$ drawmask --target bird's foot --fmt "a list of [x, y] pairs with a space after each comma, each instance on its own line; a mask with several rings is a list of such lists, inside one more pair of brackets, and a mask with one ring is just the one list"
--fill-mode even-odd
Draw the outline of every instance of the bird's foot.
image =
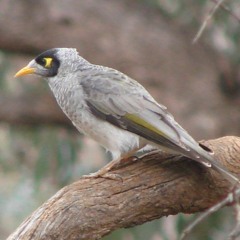
[[119, 174], [111, 173], [109, 172], [116, 167], [117, 167], [121, 164], [124, 164], [130, 161], [135, 161], [139, 159], [133, 155], [132, 157], [119, 159], [115, 160], [113, 160], [98, 171], [94, 173], [87, 175], [82, 176], [85, 178], [104, 178], [108, 179], [121, 181], [123, 180], [121, 176]]
[[121, 159], [117, 159], [110, 162], [98, 171], [94, 173], [87, 175], [82, 176], [85, 178], [104, 178], [114, 180], [121, 180], [122, 182], [122, 177], [120, 175], [113, 173], [108, 172], [111, 171], [114, 167], [118, 166], [121, 161]]
[[162, 153], [162, 151], [158, 149], [149, 149], [151, 150], [147, 150], [147, 151], [142, 153], [139, 157], [135, 157], [135, 158], [140, 159], [142, 159], [149, 155], [156, 154], [160, 152]]

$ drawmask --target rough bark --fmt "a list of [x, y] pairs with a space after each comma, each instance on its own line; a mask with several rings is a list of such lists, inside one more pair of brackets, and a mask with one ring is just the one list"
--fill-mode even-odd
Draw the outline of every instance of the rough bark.
[[[76, 239], [99, 239], [103, 236], [108, 234], [114, 230], [121, 228], [125, 228], [140, 224], [155, 219], [174, 214], [182, 213], [192, 213], [202, 211], [208, 208], [223, 198], [231, 188], [230, 184], [219, 174], [211, 169], [207, 169], [192, 161], [183, 158], [175, 162], [172, 156], [155, 154], [149, 155], [138, 161], [127, 163], [118, 167], [114, 172], [121, 175], [123, 181], [116, 181], [102, 178], [94, 179], [86, 179], [82, 178], [78, 181], [62, 189], [35, 211], [31, 216], [27, 218], [13, 234], [7, 240], [36, 239], [40, 240], [47, 239], [69, 240]], [[204, 143], [214, 151], [217, 159], [232, 172], [239, 176], [240, 172], [240, 138], [236, 137], [226, 137], [209, 141]]]

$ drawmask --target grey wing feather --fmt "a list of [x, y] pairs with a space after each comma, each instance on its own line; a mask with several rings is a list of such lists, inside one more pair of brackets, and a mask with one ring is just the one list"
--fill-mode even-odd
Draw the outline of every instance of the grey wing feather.
[[[136, 81], [117, 71], [112, 69], [106, 68], [106, 71], [101, 71], [91, 72], [91, 74], [81, 75], [81, 84], [86, 94], [88, 104], [90, 108], [95, 114], [117, 126], [135, 133], [149, 140], [168, 148], [173, 151], [177, 152], [201, 162], [207, 166], [212, 166], [208, 160], [209, 154], [202, 149], [198, 144], [174, 119], [171, 114], [168, 113], [165, 106], [158, 104], [146, 90], [138, 83]], [[126, 118], [126, 114], [133, 114], [159, 130], [163, 134], [161, 135], [142, 126]], [[201, 156], [203, 151], [205, 156]]]
[[[113, 69], [102, 67], [96, 67], [96, 71], [91, 70], [89, 73], [81, 74], [79, 82], [83, 89], [86, 95], [86, 100], [90, 110], [96, 116], [105, 120], [118, 127], [132, 132], [140, 136], [178, 153], [186, 156], [194, 160], [203, 164], [208, 167], [212, 166], [219, 171], [229, 180], [235, 184], [239, 180], [222, 166], [189, 135], [174, 119], [172, 115], [168, 113], [166, 107], [157, 103], [149, 93], [139, 83], [120, 72]], [[142, 125], [137, 123], [126, 117], [127, 114], [132, 114], [160, 131], [162, 134], [157, 133], [151, 129], [147, 128]]]
[[87, 94], [87, 100], [98, 109], [102, 112], [109, 115], [118, 116], [123, 116], [127, 114], [135, 114], [140, 118], [151, 124], [160, 130], [165, 132], [165, 135], [170, 137], [177, 142], [181, 144], [179, 140], [180, 136], [177, 129], [179, 125], [174, 126], [174, 123], [176, 123], [171, 115], [166, 111], [166, 107], [157, 103], [147, 91], [138, 83], [132, 79], [121, 73], [115, 70], [109, 71], [112, 70], [108, 68], [108, 72], [92, 74], [91, 77], [91, 81], [89, 81], [89, 75], [86, 76], [86, 78], [82, 77], [81, 84]]

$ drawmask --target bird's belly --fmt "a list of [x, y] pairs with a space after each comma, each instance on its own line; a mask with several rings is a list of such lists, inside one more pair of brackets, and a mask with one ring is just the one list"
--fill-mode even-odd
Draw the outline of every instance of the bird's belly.
[[66, 111], [64, 111], [69, 118], [77, 129], [81, 132], [90, 137], [107, 149], [107, 150], [111, 152], [113, 159], [118, 159], [116, 158], [127, 156], [131, 153], [141, 148], [146, 144], [141, 141], [140, 137], [132, 133], [119, 128], [107, 122], [97, 118], [94, 116], [86, 109], [83, 110], [83, 106], [76, 108], [72, 112], [70, 108]]

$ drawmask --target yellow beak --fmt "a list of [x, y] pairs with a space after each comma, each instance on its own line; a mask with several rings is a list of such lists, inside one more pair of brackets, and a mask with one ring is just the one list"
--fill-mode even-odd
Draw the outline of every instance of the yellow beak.
[[16, 73], [14, 77], [17, 77], [26, 75], [35, 73], [35, 70], [37, 69], [33, 68], [27, 66], [23, 68]]

